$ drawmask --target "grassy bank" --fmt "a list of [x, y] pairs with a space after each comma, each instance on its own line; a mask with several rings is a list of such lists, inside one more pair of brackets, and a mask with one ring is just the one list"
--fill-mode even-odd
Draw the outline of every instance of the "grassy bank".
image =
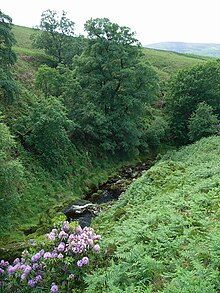
[[220, 290], [219, 272], [220, 264], [219, 246], [220, 242], [220, 227], [219, 223], [220, 211], [220, 158], [220, 136], [204, 139], [195, 144], [167, 155], [139, 179], [133, 183], [120, 201], [106, 214], [97, 219], [95, 226], [103, 236], [103, 241], [105, 253], [105, 262], [87, 278], [88, 288], [87, 292], [161, 292], [165, 293], [192, 292], [214, 293]]

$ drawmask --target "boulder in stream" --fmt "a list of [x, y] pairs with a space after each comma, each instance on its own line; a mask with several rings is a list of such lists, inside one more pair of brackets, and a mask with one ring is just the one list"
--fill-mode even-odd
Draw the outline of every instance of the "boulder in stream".
[[73, 220], [78, 221], [81, 227], [84, 228], [85, 226], [89, 226], [91, 225], [92, 217], [98, 213], [99, 212], [99, 208], [94, 204], [89, 201], [83, 200], [79, 201], [76, 201], [74, 202], [64, 209], [62, 211], [67, 217], [68, 220]]

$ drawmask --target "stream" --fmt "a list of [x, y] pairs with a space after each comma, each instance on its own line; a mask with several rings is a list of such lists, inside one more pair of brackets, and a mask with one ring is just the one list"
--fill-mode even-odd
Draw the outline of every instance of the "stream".
[[61, 210], [66, 216], [68, 221], [78, 221], [81, 227], [90, 226], [92, 221], [92, 218], [98, 215], [102, 211], [102, 207], [107, 205], [106, 203], [110, 204], [119, 199], [123, 194], [129, 185], [140, 176], [153, 165], [152, 161], [145, 162], [147, 163], [141, 162], [133, 166], [128, 166], [124, 168], [115, 176], [111, 178], [105, 183], [101, 185], [95, 190], [91, 190], [82, 200], [76, 201], [72, 203], [66, 207]]
[[[68, 221], [78, 221], [81, 227], [90, 226], [92, 221], [92, 218], [96, 216], [101, 212], [106, 209], [106, 206], [111, 206], [113, 202], [119, 199], [123, 196], [123, 194], [130, 184], [139, 177], [154, 164], [154, 160], [149, 160], [146, 162], [140, 162], [133, 166], [128, 166], [121, 169], [116, 176], [110, 177], [106, 183], [102, 184], [95, 189], [90, 190], [82, 200], [74, 201], [60, 211], [65, 214]], [[25, 249], [36, 245], [36, 241], [34, 239], [30, 239], [26, 242], [22, 242], [14, 243], [7, 245], [7, 247], [0, 247], [0, 259], [11, 260], [15, 258], [20, 256], [22, 251]], [[33, 231], [29, 231], [26, 235], [33, 233]]]

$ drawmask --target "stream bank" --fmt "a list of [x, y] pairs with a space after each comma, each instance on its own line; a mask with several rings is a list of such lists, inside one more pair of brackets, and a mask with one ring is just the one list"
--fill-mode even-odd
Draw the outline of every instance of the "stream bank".
[[60, 211], [66, 215], [68, 221], [78, 221], [81, 227], [90, 226], [92, 221], [92, 218], [98, 215], [102, 211], [106, 204], [110, 205], [116, 200], [123, 196], [123, 194], [131, 183], [139, 177], [154, 164], [154, 161], [150, 161], [144, 162], [140, 162], [133, 166], [128, 166], [120, 170], [116, 176], [112, 177], [105, 183], [100, 185], [97, 189], [93, 189], [88, 192], [82, 200], [72, 202], [66, 207]]
[[[110, 207], [114, 201], [119, 199], [123, 194], [130, 184], [139, 177], [155, 163], [155, 160], [149, 160], [145, 162], [140, 162], [135, 165], [126, 166], [119, 171], [117, 175], [109, 178], [105, 183], [101, 184], [96, 188], [92, 188], [89, 192], [87, 192], [82, 200], [75, 201], [71, 202], [66, 206], [56, 212], [61, 212], [66, 215], [67, 219], [70, 221], [78, 221], [82, 227], [89, 226], [91, 225], [92, 219], [94, 217], [105, 210], [107, 206]], [[34, 239], [30, 239], [25, 242], [19, 242], [10, 244], [5, 247], [0, 247], [0, 259], [12, 260], [20, 256], [23, 250], [38, 245]], [[37, 229], [31, 230], [26, 231], [26, 236], [33, 234]]]

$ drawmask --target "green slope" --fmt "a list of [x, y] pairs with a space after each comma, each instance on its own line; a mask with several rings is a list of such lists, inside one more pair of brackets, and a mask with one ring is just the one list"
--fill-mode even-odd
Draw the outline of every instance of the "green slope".
[[96, 224], [103, 236], [103, 244], [105, 252], [105, 263], [90, 276], [86, 279], [90, 288], [85, 292], [125, 292], [202, 293], [210, 293], [219, 292], [220, 286], [219, 270], [220, 266], [220, 183], [220, 137], [213, 137], [204, 139], [177, 152], [171, 153], [149, 170], [142, 177], [132, 184], [121, 200], [120, 199], [107, 214], [97, 219]]
[[[179, 69], [184, 67], [189, 66], [195, 65], [208, 59], [204, 57], [200, 56], [193, 56], [185, 54], [181, 54], [173, 52], [169, 52], [151, 49], [143, 48], [144, 55], [144, 59], [149, 62], [153, 65], [155, 69], [166, 76]], [[18, 57], [26, 55], [38, 56], [42, 56], [44, 54], [39, 50], [33, 49], [32, 44], [31, 37], [34, 33], [34, 29], [15, 25], [13, 28], [13, 32], [15, 36], [17, 42], [14, 48], [15, 52], [18, 53]]]
[[160, 43], [150, 44], [145, 46], [145, 47], [155, 49], [170, 51], [173, 51], [181, 53], [195, 54], [203, 56], [209, 56], [219, 58], [220, 56], [220, 44], [210, 43], [195, 43], [175, 42], [162, 42]]
[[[28, 181], [28, 187], [22, 196], [22, 200], [19, 205], [18, 209], [18, 213], [13, 219], [13, 227], [17, 227], [17, 230], [14, 228], [15, 233], [11, 234], [9, 231], [8, 241], [23, 240], [23, 230], [28, 230], [33, 227], [37, 229], [39, 224], [45, 222], [44, 215], [47, 210], [47, 215], [56, 213], [55, 208], [65, 201], [69, 201], [72, 198], [80, 197], [85, 191], [104, 180], [121, 165], [124, 163], [123, 160], [119, 163], [115, 158], [104, 158], [98, 162], [91, 162], [91, 158], [86, 157], [82, 149], [80, 152], [76, 151], [74, 175], [70, 176], [68, 184], [58, 180], [42, 168], [34, 157], [26, 152], [21, 148], [20, 152], [21, 160], [27, 170], [26, 176]], [[34, 87], [35, 75], [38, 66], [48, 60], [46, 56], [41, 52], [32, 48], [30, 37], [34, 29], [18, 26], [14, 26], [13, 31], [18, 42], [14, 48], [18, 56], [18, 61], [14, 67], [14, 74], [17, 80], [24, 86], [22, 95], [17, 105], [10, 109], [9, 118], [14, 119], [19, 115], [20, 108], [22, 109], [26, 107], [33, 97], [36, 90]], [[143, 49], [146, 55], [146, 61], [150, 61], [153, 65], [163, 77], [167, 77], [171, 73], [181, 67], [193, 65], [199, 62], [205, 61], [198, 57], [191, 57], [173, 53], [161, 52], [154, 50]], [[7, 241], [5, 237], [2, 241]]]
[[178, 70], [186, 67], [196, 65], [199, 63], [204, 62], [210, 59], [205, 57], [200, 56], [183, 54], [172, 52], [168, 52], [166, 51], [143, 48], [143, 51], [145, 55], [145, 57], [155, 68], [161, 72], [166, 73], [164, 74], [169, 75]]

